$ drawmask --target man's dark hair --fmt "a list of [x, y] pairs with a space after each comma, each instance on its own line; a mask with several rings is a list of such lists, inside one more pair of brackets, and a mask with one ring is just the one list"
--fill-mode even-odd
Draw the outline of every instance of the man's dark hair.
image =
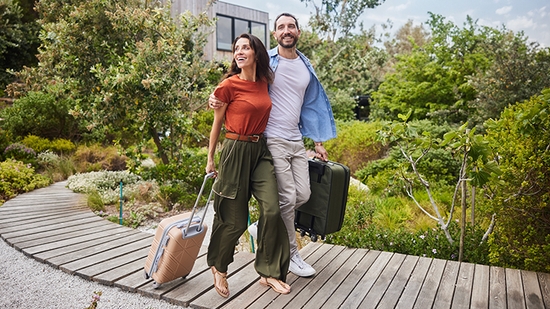
[[296, 28], [299, 30], [300, 29], [299, 26], [297, 19], [295, 16], [289, 13], [280, 13], [276, 18], [274, 22], [274, 31], [278, 30], [277, 29], [277, 22], [280, 17], [284, 16], [293, 18], [295, 21]]

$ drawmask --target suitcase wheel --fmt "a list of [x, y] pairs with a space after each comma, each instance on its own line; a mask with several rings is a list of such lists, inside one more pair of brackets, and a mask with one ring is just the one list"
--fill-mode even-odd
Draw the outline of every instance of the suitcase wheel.
[[160, 283], [155, 282], [157, 281], [153, 281], [153, 288], [156, 289], [160, 288], [162, 284]]
[[312, 234], [310, 237], [312, 242], [316, 242], [317, 240], [317, 235], [316, 234]]
[[145, 280], [149, 279], [149, 275], [148, 275], [147, 271], [144, 270], [144, 278]]
[[300, 233], [301, 237], [304, 237], [306, 233], [305, 230], [301, 230]]

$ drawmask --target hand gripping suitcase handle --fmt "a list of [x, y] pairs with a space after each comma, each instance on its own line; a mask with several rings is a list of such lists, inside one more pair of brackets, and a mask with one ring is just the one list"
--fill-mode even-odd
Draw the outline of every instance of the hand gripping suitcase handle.
[[[187, 233], [189, 230], [192, 222], [193, 222], [192, 218], [193, 218], [196, 211], [201, 197], [203, 193], [205, 185], [208, 179], [213, 177], [215, 174], [215, 172], [212, 172], [205, 175], [204, 178], [202, 185], [200, 189], [195, 203], [190, 217], [189, 218], [188, 223], [186, 228], [182, 230], [183, 235], [181, 236], [186, 237]], [[210, 191], [202, 217], [198, 226], [198, 230], [199, 232], [202, 228], [203, 222], [205, 218], [207, 210], [208, 205], [211, 199], [213, 192], [211, 189]]]

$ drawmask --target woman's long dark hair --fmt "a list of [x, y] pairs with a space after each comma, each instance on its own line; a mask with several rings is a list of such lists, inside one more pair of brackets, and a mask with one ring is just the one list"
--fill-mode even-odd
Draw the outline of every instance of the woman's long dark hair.
[[[234, 55], [235, 50], [235, 46], [238, 40], [242, 38], [248, 39], [251, 47], [255, 51], [256, 69], [256, 80], [262, 80], [270, 84], [274, 81], [274, 75], [272, 70], [269, 64], [269, 58], [268, 53], [264, 45], [260, 39], [253, 35], [248, 33], [243, 33], [234, 40], [232, 46], [232, 51]], [[233, 58], [230, 69], [224, 78], [239, 74], [242, 70], [237, 66], [235, 58]]]

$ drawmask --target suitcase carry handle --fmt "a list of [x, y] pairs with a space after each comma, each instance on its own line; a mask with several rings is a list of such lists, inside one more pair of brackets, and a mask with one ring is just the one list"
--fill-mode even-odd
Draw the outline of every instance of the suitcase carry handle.
[[[199, 192], [191, 214], [188, 221], [187, 227], [184, 229], [182, 229], [182, 237], [186, 237], [192, 222], [193, 222], [192, 218], [193, 218], [195, 213], [204, 189], [207, 180], [215, 175], [215, 172], [210, 172], [204, 176], [204, 179], [201, 187]], [[210, 201], [212, 196], [213, 190], [210, 190], [210, 192], [207, 200], [206, 205], [201, 218], [200, 222], [198, 226], [198, 232], [202, 231], [203, 222], [205, 218], [208, 207], [208, 205]]]

